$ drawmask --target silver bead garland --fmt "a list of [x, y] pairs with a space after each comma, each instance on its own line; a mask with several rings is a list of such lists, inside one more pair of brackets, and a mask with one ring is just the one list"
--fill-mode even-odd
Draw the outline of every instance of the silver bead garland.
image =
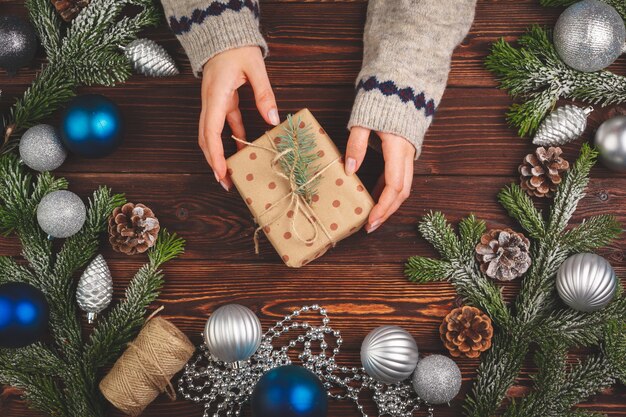
[[[380, 416], [409, 417], [422, 408], [426, 409], [429, 417], [433, 417], [433, 408], [420, 399], [415, 392], [409, 379], [392, 385], [385, 385], [375, 380], [366, 374], [363, 368], [340, 366], [336, 360], [343, 342], [340, 331], [332, 329], [326, 310], [318, 305], [302, 307], [278, 322], [264, 334], [260, 347], [252, 357], [235, 368], [217, 360], [210, 353], [206, 345], [201, 345], [198, 353], [186, 366], [184, 373], [178, 382], [178, 390], [185, 399], [204, 405], [204, 417], [241, 416], [243, 404], [247, 402], [258, 382], [264, 373], [277, 367], [291, 364], [290, 352], [299, 347], [297, 356], [303, 367], [313, 372], [319, 377], [331, 398], [339, 400], [352, 400], [363, 417], [369, 417], [361, 403], [363, 391], [373, 391], [373, 398]], [[314, 325], [306, 321], [298, 321], [299, 315], [315, 312], [321, 316], [321, 324]], [[279, 347], [274, 346], [277, 340], [290, 332], [296, 334], [286, 343]]]

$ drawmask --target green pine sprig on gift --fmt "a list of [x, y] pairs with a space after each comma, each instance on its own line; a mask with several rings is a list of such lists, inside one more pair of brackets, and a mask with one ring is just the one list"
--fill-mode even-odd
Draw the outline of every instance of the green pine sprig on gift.
[[[110, 86], [126, 81], [133, 71], [131, 65], [119, 49], [137, 37], [138, 32], [147, 27], [156, 25], [160, 19], [160, 13], [153, 0], [92, 0], [69, 26], [63, 23], [49, 0], [27, 0], [26, 5], [48, 60], [30, 87], [11, 109], [7, 121], [8, 132], [0, 149], [4, 154], [15, 147], [17, 134], [46, 118], [75, 95], [75, 89], [81, 86], [90, 86], [97, 85]], [[128, 6], [140, 7], [140, 11], [131, 17], [125, 14]]]
[[103, 417], [105, 413], [104, 401], [98, 389], [98, 378], [103, 368], [112, 364], [142, 325], [148, 305], [156, 299], [163, 283], [162, 264], [183, 253], [184, 241], [175, 235], [162, 230], [156, 244], [148, 253], [148, 261], [136, 274], [129, 284], [124, 298], [99, 320], [88, 337], [83, 335], [75, 300], [76, 276], [97, 253], [100, 234], [106, 230], [108, 218], [113, 209], [125, 203], [125, 196], [112, 194], [108, 188], [102, 187], [95, 191], [89, 201], [85, 225], [79, 233], [65, 240], [57, 252], [44, 232], [39, 228], [36, 217], [36, 210], [40, 200], [50, 192], [68, 188], [66, 179], [56, 179], [49, 173], [41, 173], [35, 177], [12, 155], [0, 156], [0, 230], [6, 233], [15, 233], [21, 241], [23, 262], [10, 257], [0, 257], [0, 284], [11, 282], [24, 282], [32, 285], [44, 292], [50, 307], [50, 319], [51, 343], [37, 343], [20, 349], [0, 349], [0, 384], [10, 385], [23, 391], [24, 397], [32, 408], [56, 417]]
[[[573, 406], [626, 376], [626, 298], [620, 289], [611, 304], [598, 312], [584, 313], [562, 307], [555, 290], [555, 279], [558, 268], [572, 254], [596, 250], [608, 244], [623, 231], [614, 217], [606, 215], [591, 217], [576, 226], [569, 225], [572, 216], [585, 193], [590, 172], [599, 154], [585, 143], [576, 163], [566, 175], [547, 214], [538, 211], [530, 198], [516, 183], [505, 188], [499, 193], [499, 201], [511, 217], [518, 222], [532, 240], [531, 249], [532, 265], [523, 278], [520, 291], [514, 303], [507, 306], [497, 285], [483, 274], [475, 257], [475, 247], [486, 227], [472, 215], [460, 222], [458, 235], [441, 213], [429, 213], [419, 225], [419, 230], [441, 255], [441, 259], [432, 259], [418, 256], [410, 258], [406, 266], [406, 276], [416, 283], [448, 280], [467, 304], [480, 308], [492, 318], [496, 331], [492, 349], [484, 354], [475, 383], [465, 402], [465, 414], [470, 417], [495, 416], [517, 376], [532, 345], [537, 344], [538, 353], [535, 359], [541, 371], [535, 376], [535, 390], [527, 397], [510, 405], [504, 415], [508, 417], [586, 415]], [[602, 346], [601, 355], [586, 357], [579, 365], [566, 365], [567, 354], [572, 347]]]
[[507, 115], [509, 122], [517, 128], [520, 136], [526, 136], [535, 133], [542, 120], [553, 108], [559, 99], [571, 99], [604, 106], [626, 102], [626, 77], [617, 75], [607, 71], [601, 71], [589, 73], [581, 72], [568, 67], [559, 57], [552, 42], [550, 33], [545, 29], [535, 26], [518, 39], [519, 49], [503, 39], [496, 42], [492, 47], [490, 55], [486, 58], [486, 67], [497, 76], [501, 88], [507, 90], [512, 97], [521, 100], [513, 105]]
[[314, 163], [319, 159], [319, 155], [315, 152], [316, 146], [316, 137], [310, 126], [302, 127], [300, 118], [294, 120], [293, 115], [288, 115], [286, 124], [281, 134], [276, 137], [280, 139], [276, 145], [278, 153], [285, 153], [280, 159], [279, 163], [284, 174], [288, 177], [293, 178], [297, 187], [295, 193], [303, 197], [309, 204], [312, 197], [316, 192], [321, 176], [313, 177], [320, 167]]

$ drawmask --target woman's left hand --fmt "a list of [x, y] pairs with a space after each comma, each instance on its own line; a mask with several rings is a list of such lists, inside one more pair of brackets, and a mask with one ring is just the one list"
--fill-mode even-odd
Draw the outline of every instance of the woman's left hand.
[[[381, 176], [374, 190], [374, 196], [379, 196], [378, 202], [372, 210], [365, 228], [368, 233], [375, 231], [394, 213], [410, 195], [414, 171], [415, 147], [407, 140], [402, 137], [393, 134], [382, 132], [376, 132], [382, 143], [382, 151], [385, 163], [384, 172]], [[351, 130], [347, 146], [345, 162], [345, 170], [347, 175], [351, 175], [359, 170], [367, 151], [371, 129], [355, 126]]]

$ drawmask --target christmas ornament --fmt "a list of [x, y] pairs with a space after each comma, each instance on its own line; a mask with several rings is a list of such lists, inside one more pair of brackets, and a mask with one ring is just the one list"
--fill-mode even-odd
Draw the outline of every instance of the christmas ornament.
[[615, 272], [609, 262], [599, 255], [588, 253], [572, 255], [564, 262], [558, 270], [556, 284], [557, 291], [562, 300], [570, 307], [578, 311], [589, 312], [595, 311], [603, 308], [610, 303], [615, 294], [618, 281]]
[[70, 102], [62, 115], [61, 128], [61, 136], [67, 149], [76, 154], [88, 158], [100, 158], [110, 154], [122, 143], [122, 121], [121, 114], [116, 104], [104, 96], [93, 94], [78, 96]]
[[81, 11], [90, 4], [90, 0], [51, 0], [55, 8], [64, 21], [69, 22], [76, 18]]
[[36, 32], [31, 23], [17, 16], [5, 16], [0, 18], [0, 67], [5, 69], [10, 76], [14, 76], [19, 68], [29, 65], [34, 58], [37, 48], [37, 41]]
[[429, 404], [435, 405], [449, 403], [459, 393], [462, 381], [460, 370], [454, 361], [445, 356], [439, 355], [431, 355], [420, 360], [413, 376], [413, 386], [418, 396]]
[[479, 262], [481, 271], [488, 277], [502, 281], [509, 281], [521, 276], [527, 271], [531, 264], [531, 259], [529, 254], [530, 242], [524, 235], [507, 228], [508, 229], [493, 229], [482, 235], [480, 242], [476, 247], [476, 257]]
[[444, 319], [439, 329], [441, 338], [445, 346], [453, 357], [459, 357], [478, 358], [481, 353], [489, 349], [492, 345], [493, 329], [491, 319], [487, 315], [477, 308], [469, 306], [462, 307], [453, 309]]
[[26, 283], [7, 283], [0, 286], [0, 347], [9, 348], [15, 348], [27, 346], [41, 339], [47, 330], [49, 318], [49, 307], [46, 298], [40, 290]]
[[59, 136], [53, 126], [44, 124], [40, 124], [29, 129], [22, 135], [19, 145], [19, 151], [22, 161], [30, 168], [41, 172], [54, 170], [61, 166], [66, 158], [67, 154], [62, 144]]
[[312, 372], [303, 367], [292, 365], [288, 365], [272, 369], [261, 378], [255, 387], [251, 397], [252, 417], [323, 417], [327, 415], [328, 402], [326, 392], [318, 377]]
[[405, 380], [413, 373], [418, 360], [418, 349], [414, 339], [407, 331], [397, 326], [382, 326], [371, 331], [363, 341], [361, 349], [361, 362], [366, 373], [373, 378], [385, 384], [391, 384]]
[[88, 323], [93, 323], [99, 313], [108, 307], [113, 297], [113, 283], [111, 274], [107, 264], [102, 255], [98, 255], [87, 267], [79, 280], [76, 295], [77, 301], [80, 308], [87, 313]]
[[[200, 346], [198, 354], [187, 365], [184, 373], [179, 382], [179, 391], [185, 399], [204, 404], [204, 417], [212, 417], [240, 415], [242, 407], [248, 400], [258, 382], [269, 370], [292, 364], [292, 358], [297, 358], [302, 362], [302, 366], [315, 374], [322, 383], [330, 398], [351, 400], [355, 403], [360, 413], [366, 417], [365, 410], [361, 403], [363, 395], [371, 392], [378, 414], [394, 417], [404, 417], [411, 416], [426, 404], [417, 397], [410, 380], [405, 380], [392, 385], [382, 384], [357, 367], [349, 368], [338, 364], [337, 356], [343, 343], [340, 331], [332, 328], [326, 310], [318, 305], [303, 307], [286, 316], [264, 334], [258, 350], [242, 367], [233, 367], [216, 359], [206, 345]], [[301, 321], [300, 315], [318, 312], [322, 323], [314, 323], [313, 320]], [[426, 405], [429, 417], [432, 417], [433, 408]], [[280, 346], [274, 346], [279, 340], [283, 341]]]
[[572, 105], [566, 105], [556, 109], [546, 117], [539, 127], [533, 141], [534, 145], [545, 146], [557, 146], [566, 144], [579, 138], [586, 128], [588, 115], [593, 111], [593, 107], [582, 108]]
[[598, 71], [607, 67], [611, 64], [622, 54], [626, 41], [626, 30], [624, 22], [619, 14], [613, 7], [606, 3], [598, 0], [584, 0], [570, 6], [562, 13], [557, 22], [554, 31], [554, 44], [558, 54], [567, 65], [579, 71], [588, 72]]
[[604, 122], [598, 130], [595, 136], [595, 145], [600, 153], [599, 159], [606, 167], [616, 171], [626, 172], [626, 116], [616, 116]]
[[552, 147], [548, 148], [538, 147], [534, 154], [528, 154], [524, 159], [518, 170], [520, 174], [521, 187], [531, 196], [542, 197], [552, 197], [562, 180], [562, 176], [569, 168], [569, 163], [561, 157], [562, 151], [560, 147]]
[[256, 351], [261, 343], [262, 333], [261, 324], [257, 316], [249, 308], [236, 304], [229, 304], [219, 308], [211, 315], [206, 324], [204, 332], [204, 339], [207, 346], [214, 357], [219, 360], [238, 367], [243, 362], [249, 359]]
[[139, 253], [144, 253], [156, 243], [160, 229], [160, 225], [158, 220], [151, 209], [142, 204], [126, 203], [124, 206], [116, 208], [113, 212], [109, 220], [109, 240], [112, 246], [115, 251], [129, 255], [133, 255]]
[[165, 77], [178, 75], [179, 71], [173, 58], [168, 54], [164, 48], [153, 41], [149, 39], [136, 39], [126, 46], [121, 48], [123, 50], [126, 57], [132, 64], [136, 72], [147, 76], [156, 77]]
[[43, 197], [38, 206], [37, 211], [37, 220], [40, 226], [50, 237], [59, 238], [67, 238], [77, 233], [83, 227], [86, 217], [86, 208], [82, 200], [75, 194], [69, 191], [61, 190], [50, 193]]

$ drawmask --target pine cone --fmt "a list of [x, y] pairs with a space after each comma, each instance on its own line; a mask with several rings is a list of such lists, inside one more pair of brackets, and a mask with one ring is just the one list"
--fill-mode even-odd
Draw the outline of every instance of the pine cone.
[[530, 242], [524, 235], [507, 228], [508, 229], [492, 229], [481, 237], [481, 241], [476, 247], [476, 257], [481, 264], [480, 268], [488, 277], [502, 281], [509, 281], [522, 275], [527, 271], [531, 264], [531, 259], [529, 253]]
[[569, 169], [569, 163], [561, 157], [562, 151], [560, 147], [551, 147], [547, 149], [543, 147], [538, 147], [534, 154], [528, 154], [524, 159], [518, 170], [520, 174], [521, 186], [529, 195], [539, 197], [552, 197], [562, 180], [562, 174]]
[[133, 255], [137, 253], [143, 253], [155, 244], [160, 228], [159, 222], [152, 210], [142, 204], [127, 203], [124, 206], [116, 208], [109, 220], [109, 240], [114, 250], [129, 255]]
[[491, 319], [485, 314], [477, 308], [468, 306], [453, 309], [444, 319], [439, 328], [441, 338], [445, 346], [453, 357], [459, 357], [464, 356], [470, 358], [478, 358], [481, 353], [489, 349], [492, 345], [493, 329]]
[[64, 21], [69, 22], [76, 18], [81, 11], [89, 4], [90, 0], [51, 0], [54, 6], [61, 17]]

